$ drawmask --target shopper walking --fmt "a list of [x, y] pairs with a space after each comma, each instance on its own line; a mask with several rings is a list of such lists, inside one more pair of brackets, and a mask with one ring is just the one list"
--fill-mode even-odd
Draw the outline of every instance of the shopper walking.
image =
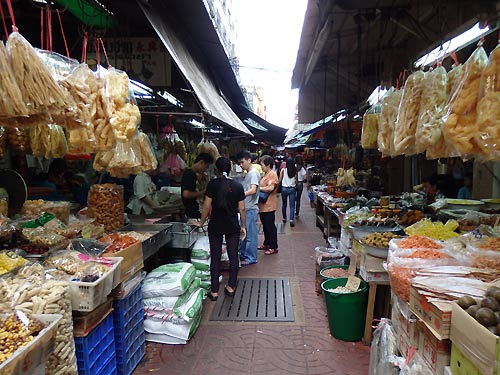
[[238, 162], [241, 168], [247, 172], [243, 181], [243, 186], [245, 193], [246, 230], [248, 234], [241, 244], [240, 251], [241, 265], [247, 265], [257, 263], [258, 232], [257, 227], [259, 188], [261, 177], [258, 171], [252, 166], [251, 155], [248, 151], [243, 151], [238, 157]]
[[295, 217], [299, 219], [300, 211], [301, 197], [303, 192], [304, 184], [306, 181], [306, 175], [307, 173], [304, 167], [302, 156], [298, 155], [295, 158], [295, 162], [297, 173], [297, 184], [295, 206]]
[[[228, 177], [231, 169], [231, 164], [230, 160], [224, 157], [219, 157], [215, 164], [218, 177], [210, 181], [206, 190], [206, 194], [200, 221], [194, 224], [202, 227], [210, 213], [211, 217], [208, 226], [208, 236], [210, 245], [211, 257], [211, 264], [210, 268], [211, 278], [211, 292], [207, 294], [210, 300], [214, 301], [218, 298], [220, 267], [220, 261], [222, 253], [222, 248], [223, 238], [225, 237], [230, 264], [229, 280], [227, 285], [224, 290], [225, 294], [230, 296], [234, 296], [237, 283], [238, 267], [238, 245], [240, 238], [244, 240], [246, 236], [245, 207], [245, 197], [243, 186], [239, 183], [234, 181]], [[238, 220], [238, 213], [240, 214], [241, 220], [241, 227]]]
[[277, 174], [273, 170], [274, 160], [270, 155], [266, 155], [261, 158], [261, 164], [264, 175], [261, 180], [260, 185], [259, 212], [264, 234], [264, 240], [263, 245], [259, 246], [259, 249], [264, 250], [266, 255], [270, 255], [278, 253], [277, 230], [275, 223], [275, 213], [277, 209], [277, 188], [279, 180]]
[[279, 180], [281, 184], [282, 207], [283, 223], [286, 223], [287, 219], [287, 203], [289, 199], [290, 205], [290, 226], [294, 227], [295, 202], [296, 194], [296, 184], [297, 180], [296, 175], [296, 169], [295, 164], [292, 158], [287, 158], [285, 168], [281, 170]]

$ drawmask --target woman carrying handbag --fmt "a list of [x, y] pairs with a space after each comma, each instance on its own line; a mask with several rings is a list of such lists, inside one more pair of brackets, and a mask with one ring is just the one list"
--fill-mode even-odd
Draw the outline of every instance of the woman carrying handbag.
[[260, 185], [259, 208], [259, 212], [264, 234], [264, 240], [263, 244], [257, 248], [265, 251], [266, 256], [278, 253], [277, 230], [275, 223], [275, 213], [277, 209], [277, 188], [279, 180], [277, 174], [272, 169], [274, 164], [274, 160], [270, 155], [266, 155], [261, 158], [261, 164], [264, 175], [261, 180]]

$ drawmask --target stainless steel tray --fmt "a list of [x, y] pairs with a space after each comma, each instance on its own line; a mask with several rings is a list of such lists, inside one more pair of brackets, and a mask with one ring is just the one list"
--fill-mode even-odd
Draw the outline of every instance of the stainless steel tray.
[[171, 224], [156, 224], [136, 223], [132, 223], [120, 229], [119, 231], [129, 231], [144, 232], [153, 233], [153, 235], [148, 239], [142, 242], [143, 256], [144, 261], [148, 260], [151, 257], [158, 252], [160, 248], [164, 246], [171, 241], [172, 235], [170, 231]]
[[179, 222], [172, 222], [171, 225], [170, 231], [172, 235], [172, 238], [168, 245], [172, 248], [189, 248], [196, 242], [197, 238], [197, 227], [189, 225], [185, 223]]

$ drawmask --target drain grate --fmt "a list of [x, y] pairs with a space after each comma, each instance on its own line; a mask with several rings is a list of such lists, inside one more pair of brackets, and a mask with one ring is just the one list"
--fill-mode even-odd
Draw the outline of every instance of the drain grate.
[[[286, 232], [286, 224], [280, 223], [276, 223], [277, 230], [277, 234], [285, 234]], [[259, 234], [263, 234], [263, 229], [262, 224], [259, 224], [258, 231]]]
[[294, 315], [289, 278], [267, 278], [263, 279], [251, 278], [245, 278], [239, 279], [237, 289], [234, 297], [229, 297], [222, 293], [216, 303], [210, 318], [213, 321], [245, 321], [294, 322]]

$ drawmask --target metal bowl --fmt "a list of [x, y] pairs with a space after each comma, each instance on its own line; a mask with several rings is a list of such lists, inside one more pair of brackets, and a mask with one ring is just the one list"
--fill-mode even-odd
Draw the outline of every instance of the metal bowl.
[[370, 234], [380, 232], [400, 232], [404, 228], [398, 225], [394, 226], [366, 226], [368, 225], [358, 226], [350, 225], [349, 228], [352, 232], [355, 239], [361, 241], [365, 237]]
[[369, 245], [366, 244], [359, 240], [355, 240], [362, 246], [366, 254], [379, 258], [381, 258], [386, 259], [388, 255], [388, 247], [386, 248], [381, 248]]
[[477, 211], [479, 211], [485, 203], [481, 201], [477, 200], [457, 199], [447, 199], [447, 208], [451, 210], [462, 209]]

